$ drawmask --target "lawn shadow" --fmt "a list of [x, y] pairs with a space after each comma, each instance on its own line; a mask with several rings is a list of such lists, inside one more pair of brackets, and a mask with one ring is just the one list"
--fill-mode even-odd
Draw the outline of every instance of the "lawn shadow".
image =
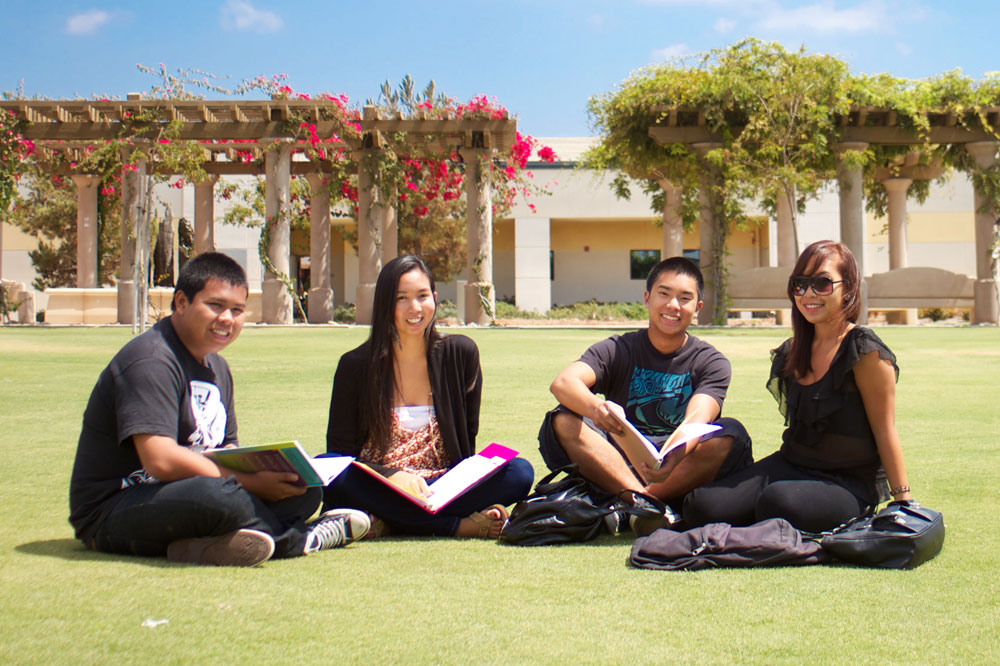
[[134, 556], [99, 552], [88, 549], [78, 540], [66, 538], [35, 541], [17, 545], [14, 550], [20, 553], [37, 556], [53, 557], [72, 562], [79, 561], [127, 562], [160, 568], [180, 566], [186, 566], [178, 563], [169, 562], [164, 558]]

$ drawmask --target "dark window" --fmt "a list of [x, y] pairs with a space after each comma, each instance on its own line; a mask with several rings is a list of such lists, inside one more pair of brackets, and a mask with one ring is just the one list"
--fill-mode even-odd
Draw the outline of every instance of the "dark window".
[[550, 271], [550, 281], [554, 281], [554, 251], [550, 250], [549, 255], [550, 255], [549, 259], [550, 259], [549, 265]]
[[635, 280], [645, 280], [651, 268], [660, 261], [660, 250], [630, 250], [630, 279]]

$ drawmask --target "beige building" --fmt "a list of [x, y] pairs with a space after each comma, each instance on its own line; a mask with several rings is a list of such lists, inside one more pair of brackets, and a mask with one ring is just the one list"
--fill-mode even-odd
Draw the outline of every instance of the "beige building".
[[[592, 299], [609, 302], [640, 301], [644, 285], [644, 268], [657, 258], [664, 243], [660, 218], [637, 186], [630, 201], [618, 200], [611, 192], [608, 176], [574, 168], [593, 138], [551, 138], [538, 140], [556, 151], [558, 162], [530, 164], [536, 184], [548, 184], [552, 194], [519, 201], [510, 218], [494, 220], [493, 279], [497, 297], [515, 301], [520, 308], [544, 312], [552, 306]], [[968, 277], [976, 274], [973, 184], [963, 174], [952, 174], [945, 183], [932, 185], [930, 198], [923, 204], [907, 203], [902, 243], [902, 264], [891, 266], [931, 267]], [[734, 284], [757, 285], [746, 271], [777, 266], [777, 222], [752, 207], [748, 212], [758, 225], [730, 233], [728, 267]], [[221, 223], [229, 202], [215, 202], [214, 242], [216, 249], [236, 258], [247, 270], [253, 292], [260, 289], [264, 273], [258, 255], [259, 231]], [[335, 306], [356, 300], [359, 265], [357, 254], [338, 231], [354, 221], [333, 217], [331, 239], [331, 282]], [[822, 238], [840, 237], [839, 201], [836, 183], [832, 184], [799, 218], [800, 246]], [[2, 238], [2, 276], [5, 281], [28, 284], [36, 277], [27, 253], [35, 247], [33, 239], [5, 223]], [[888, 220], [866, 214], [863, 264], [867, 276], [888, 273], [891, 265]], [[168, 206], [174, 218], [195, 219], [195, 189], [190, 185], [178, 190], [161, 186], [158, 192], [161, 215]], [[308, 266], [309, 238], [292, 234], [292, 273]], [[682, 237], [685, 254], [698, 259], [699, 231], [696, 227]], [[773, 309], [781, 304], [752, 299], [735, 301], [750, 309]], [[455, 282], [438, 285], [441, 296], [456, 301], [459, 290]], [[768, 278], [771, 292], [787, 278], [787, 269]], [[47, 294], [35, 293], [37, 310], [47, 310]], [[950, 303], [966, 306], [972, 302], [955, 295]]]

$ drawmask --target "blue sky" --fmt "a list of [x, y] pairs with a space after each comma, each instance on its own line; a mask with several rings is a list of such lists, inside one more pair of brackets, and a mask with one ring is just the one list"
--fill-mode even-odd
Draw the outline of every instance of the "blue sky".
[[355, 104], [376, 96], [382, 81], [410, 74], [421, 88], [433, 78], [439, 91], [464, 101], [481, 92], [495, 98], [518, 116], [520, 131], [542, 137], [590, 135], [585, 105], [589, 96], [609, 91], [636, 69], [662, 59], [726, 46], [746, 36], [779, 41], [787, 47], [836, 55], [850, 64], [852, 71], [921, 78], [959, 67], [973, 78], [1000, 69], [1000, 51], [996, 47], [996, 26], [1000, 24], [1000, 2], [857, 0], [513, 0], [350, 1], [176, 0], [168, 2], [0, 0], [5, 30], [0, 46], [0, 90], [13, 90], [22, 82], [25, 95], [58, 98], [100, 95], [123, 97], [127, 92], [148, 90], [156, 80], [136, 70], [136, 63], [154, 66], [162, 62], [171, 70], [193, 68], [232, 77], [225, 86], [259, 75], [285, 74], [296, 91], [346, 93]]

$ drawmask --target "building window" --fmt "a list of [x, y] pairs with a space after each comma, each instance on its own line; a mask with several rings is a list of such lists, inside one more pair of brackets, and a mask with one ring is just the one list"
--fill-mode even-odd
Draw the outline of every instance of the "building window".
[[684, 249], [683, 252], [683, 256], [688, 259], [692, 261], [696, 264], [700, 264], [700, 249]]
[[645, 280], [650, 270], [660, 259], [660, 250], [630, 250], [630, 279], [635, 280]]
[[554, 281], [554, 251], [550, 250], [549, 255], [550, 281]]

